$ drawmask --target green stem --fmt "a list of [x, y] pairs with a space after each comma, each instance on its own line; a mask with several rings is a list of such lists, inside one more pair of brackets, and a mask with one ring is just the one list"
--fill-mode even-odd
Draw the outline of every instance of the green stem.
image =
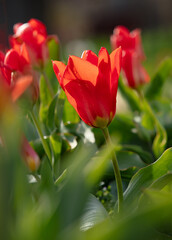
[[49, 80], [46, 73], [44, 72], [46, 71], [42, 71], [42, 73], [46, 83], [48, 89], [52, 98], [54, 97], [54, 92]]
[[43, 147], [47, 156], [49, 161], [48, 161], [50, 165], [50, 166], [52, 170], [51, 159], [51, 153], [48, 145], [44, 137], [41, 129], [39, 125], [38, 121], [35, 116], [32, 110], [30, 113], [36, 128], [39, 135], [41, 139]]
[[[115, 176], [117, 186], [118, 200], [118, 212], [120, 212], [122, 208], [123, 200], [123, 193], [122, 182], [119, 168], [118, 163], [115, 152], [114, 151], [112, 158], [112, 160]], [[112, 145], [112, 143], [109, 133], [108, 128], [103, 128], [105, 129], [102, 129], [105, 139], [108, 145]]]

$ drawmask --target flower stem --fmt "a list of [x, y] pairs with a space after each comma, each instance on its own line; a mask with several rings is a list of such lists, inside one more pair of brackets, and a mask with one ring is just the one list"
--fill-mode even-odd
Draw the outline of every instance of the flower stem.
[[[119, 168], [115, 152], [114, 151], [112, 158], [112, 160], [115, 176], [117, 186], [118, 200], [118, 212], [120, 212], [122, 208], [123, 200], [123, 193], [122, 182]], [[109, 133], [108, 128], [103, 128], [105, 129], [102, 129], [105, 139], [108, 145], [112, 145], [112, 143]]]
[[41, 139], [43, 147], [48, 158], [48, 161], [51, 168], [52, 170], [51, 159], [51, 153], [48, 145], [44, 137], [41, 129], [38, 122], [37, 118], [35, 116], [33, 111], [30, 112], [31, 116], [31, 117], [33, 121], [39, 135]]
[[53, 98], [54, 94], [54, 92], [49, 80], [45, 71], [42, 71], [42, 74], [44, 78], [48, 89], [52, 98]]

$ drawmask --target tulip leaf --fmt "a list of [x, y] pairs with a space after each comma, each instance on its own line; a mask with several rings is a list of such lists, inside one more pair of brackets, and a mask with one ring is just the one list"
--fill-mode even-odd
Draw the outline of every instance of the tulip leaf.
[[161, 95], [163, 84], [164, 84], [166, 79], [170, 74], [172, 71], [172, 59], [170, 58], [166, 58], [160, 65], [157, 71], [151, 80], [151, 81], [148, 88], [146, 92], [146, 97], [149, 99], [153, 99]]
[[153, 156], [147, 151], [143, 150], [140, 146], [134, 145], [120, 145], [122, 146], [118, 146], [116, 147], [119, 152], [119, 150], [128, 151], [138, 154], [139, 156], [143, 161], [143, 162], [148, 163], [154, 162], [153, 161]]
[[61, 131], [61, 128], [63, 117], [64, 108], [65, 98], [66, 97], [64, 91], [61, 89], [59, 89], [57, 101], [56, 105], [55, 114], [55, 125], [59, 132]]
[[84, 174], [86, 177], [87, 183], [92, 186], [98, 182], [101, 178], [108, 166], [111, 159], [113, 153], [115, 149], [116, 148], [112, 145], [113, 146], [105, 146], [101, 148], [101, 149], [96, 156], [91, 159], [91, 160], [86, 166], [84, 170]]
[[153, 151], [156, 157], [159, 157], [161, 155], [165, 148], [167, 141], [167, 134], [165, 128], [161, 125], [159, 121], [156, 121], [156, 129], [157, 133], [154, 139], [152, 149], [153, 147]]
[[67, 99], [67, 96], [65, 99], [64, 107], [63, 118], [63, 122], [66, 123], [77, 123], [81, 120], [80, 119], [76, 111], [73, 107], [69, 102]]
[[49, 106], [47, 116], [47, 125], [49, 128], [49, 129], [53, 131], [55, 127], [55, 110], [57, 102], [58, 97], [56, 94], [55, 96], [52, 100]]
[[160, 190], [162, 189], [167, 185], [172, 183], [172, 173], [168, 173], [159, 178], [154, 182], [153, 183], [150, 187], [152, 189]]
[[136, 206], [139, 198], [141, 195], [143, 190], [148, 187], [164, 175], [170, 172], [172, 172], [172, 160], [171, 162], [172, 156], [172, 148], [170, 148], [165, 151], [157, 161], [144, 168], [140, 169], [132, 178], [127, 189], [126, 190], [124, 194], [124, 202], [126, 207], [129, 203]]
[[41, 121], [46, 123], [46, 120], [48, 115], [48, 111], [49, 105], [51, 101], [51, 95], [47, 87], [46, 82], [43, 76], [42, 76], [40, 80], [40, 102], [41, 100], [40, 107], [40, 113], [39, 111], [40, 119]]
[[143, 101], [143, 105], [145, 112], [154, 124], [156, 131], [156, 135], [154, 139], [152, 148], [155, 155], [155, 157], [159, 157], [161, 155], [165, 148], [167, 141], [167, 134], [165, 129], [161, 123], [160, 123], [158, 119], [155, 115], [149, 104], [144, 97]]
[[140, 159], [139, 155], [130, 151], [120, 150], [121, 151], [116, 151], [117, 158], [120, 170], [124, 171], [132, 167], [136, 168], [137, 169], [141, 168], [146, 166], [144, 162]]
[[140, 100], [136, 93], [131, 88], [124, 84], [121, 78], [119, 78], [118, 86], [119, 86], [120, 91], [122, 95], [126, 100], [129, 105], [129, 107], [130, 107], [132, 111], [136, 111], [140, 112], [141, 111], [141, 107], [139, 103], [140, 101]]
[[62, 148], [62, 140], [61, 136], [56, 133], [55, 133], [51, 135], [49, 139], [50, 139], [51, 149], [52, 147], [53, 159], [52, 166], [54, 173], [55, 177], [59, 176], [60, 170], [60, 156]]
[[41, 186], [43, 189], [47, 189], [49, 191], [53, 190], [54, 186], [53, 175], [48, 161], [47, 157], [44, 157], [43, 162], [42, 160], [41, 171]]
[[59, 60], [59, 43], [53, 38], [51, 38], [50, 41], [48, 41], [49, 54], [49, 58], [55, 60]]
[[99, 223], [106, 219], [108, 217], [108, 213], [104, 207], [101, 203], [94, 195], [90, 195], [85, 207], [83, 216], [81, 218], [81, 230], [84, 231], [85, 231], [93, 227], [94, 225]]

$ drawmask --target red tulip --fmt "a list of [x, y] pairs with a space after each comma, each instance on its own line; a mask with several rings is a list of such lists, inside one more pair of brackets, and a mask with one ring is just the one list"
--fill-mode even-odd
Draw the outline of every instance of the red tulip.
[[146, 58], [145, 57], [142, 46], [140, 34], [140, 30], [136, 29], [134, 31], [130, 32], [129, 33], [128, 29], [122, 26], [119, 26], [114, 29], [113, 35], [111, 37], [111, 43], [113, 50], [117, 47], [121, 46], [122, 50], [122, 70], [127, 81], [129, 86], [133, 88], [137, 88], [140, 85], [149, 82], [150, 78], [146, 71], [142, 65], [142, 61]]
[[[10, 43], [12, 48], [16, 49], [20, 45], [24, 42], [29, 50], [29, 53], [32, 64], [38, 66], [42, 66], [47, 60], [49, 56], [48, 46], [47, 44], [51, 37], [47, 35], [47, 33], [45, 25], [40, 21], [35, 19], [31, 19], [27, 23], [21, 24], [23, 23], [18, 23], [14, 25], [14, 35], [10, 37]], [[58, 43], [58, 41], [57, 37], [53, 36], [52, 38], [54, 38]]]
[[112, 120], [115, 114], [116, 110], [116, 97], [118, 85], [118, 80], [120, 72], [121, 66], [121, 48], [116, 49], [109, 55], [106, 49], [102, 47], [99, 53], [98, 57], [90, 50], [84, 51], [81, 58], [74, 56], [70, 56], [66, 67], [64, 63], [57, 61], [53, 61], [53, 67], [57, 78], [61, 86], [65, 92], [69, 101], [78, 113], [82, 120], [87, 124], [94, 127], [105, 128]]
[[22, 142], [22, 154], [26, 163], [28, 167], [31, 171], [35, 171], [39, 168], [40, 164], [40, 159], [38, 155], [35, 151], [31, 146], [26, 138], [27, 137], [23, 137]]
[[22, 44], [22, 45], [15, 49], [10, 49], [5, 56], [2, 52], [0, 55], [0, 64], [1, 68], [0, 73], [1, 82], [5, 85], [3, 86], [10, 89], [11, 95], [13, 101], [17, 100], [31, 84], [32, 82], [32, 98], [35, 102], [38, 96], [38, 86], [36, 74], [32, 69], [30, 64], [30, 60], [27, 49], [25, 44]]

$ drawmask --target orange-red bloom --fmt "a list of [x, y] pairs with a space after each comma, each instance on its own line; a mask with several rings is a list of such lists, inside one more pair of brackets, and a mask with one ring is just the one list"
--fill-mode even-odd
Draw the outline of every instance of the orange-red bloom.
[[30, 64], [30, 60], [27, 49], [25, 44], [23, 43], [22, 45], [15, 49], [11, 49], [4, 55], [1, 51], [0, 54], [0, 73], [1, 83], [5, 85], [3, 86], [11, 92], [11, 96], [13, 101], [17, 100], [31, 84], [32, 82], [32, 99], [35, 100], [37, 99], [39, 90], [37, 80], [36, 74], [32, 69]]
[[20, 45], [24, 43], [25, 43], [29, 51], [30, 58], [33, 65], [40, 66], [42, 66], [47, 60], [49, 56], [48, 46], [47, 44], [50, 39], [53, 38], [58, 42], [58, 40], [56, 36], [48, 36], [47, 33], [45, 25], [40, 21], [36, 19], [30, 19], [27, 23], [21, 24], [23, 23], [19, 23], [15, 24], [13, 29], [14, 31], [14, 35], [9, 38], [10, 43], [12, 48], [16, 49]]
[[26, 163], [28, 167], [31, 171], [35, 171], [39, 168], [40, 164], [40, 159], [38, 155], [35, 151], [31, 146], [25, 136], [23, 136], [22, 143], [22, 154]]
[[117, 47], [121, 46], [122, 50], [122, 69], [125, 77], [130, 87], [135, 88], [142, 84], [147, 83], [150, 79], [150, 78], [146, 71], [141, 64], [145, 57], [142, 46], [140, 34], [140, 30], [136, 29], [134, 31], [130, 32], [129, 33], [128, 29], [122, 26], [117, 26], [114, 30], [110, 40], [111, 40], [111, 44], [113, 49]]
[[53, 67], [57, 78], [61, 86], [65, 92], [69, 101], [78, 113], [82, 120], [87, 124], [94, 127], [104, 128], [111, 122], [115, 114], [116, 110], [116, 97], [118, 85], [118, 80], [120, 72], [121, 66], [121, 48], [116, 49], [109, 55], [106, 49], [102, 47], [99, 52], [98, 58], [91, 50], [84, 51], [81, 58], [74, 56], [70, 56], [68, 62], [67, 67], [64, 63], [57, 61], [53, 61]]

